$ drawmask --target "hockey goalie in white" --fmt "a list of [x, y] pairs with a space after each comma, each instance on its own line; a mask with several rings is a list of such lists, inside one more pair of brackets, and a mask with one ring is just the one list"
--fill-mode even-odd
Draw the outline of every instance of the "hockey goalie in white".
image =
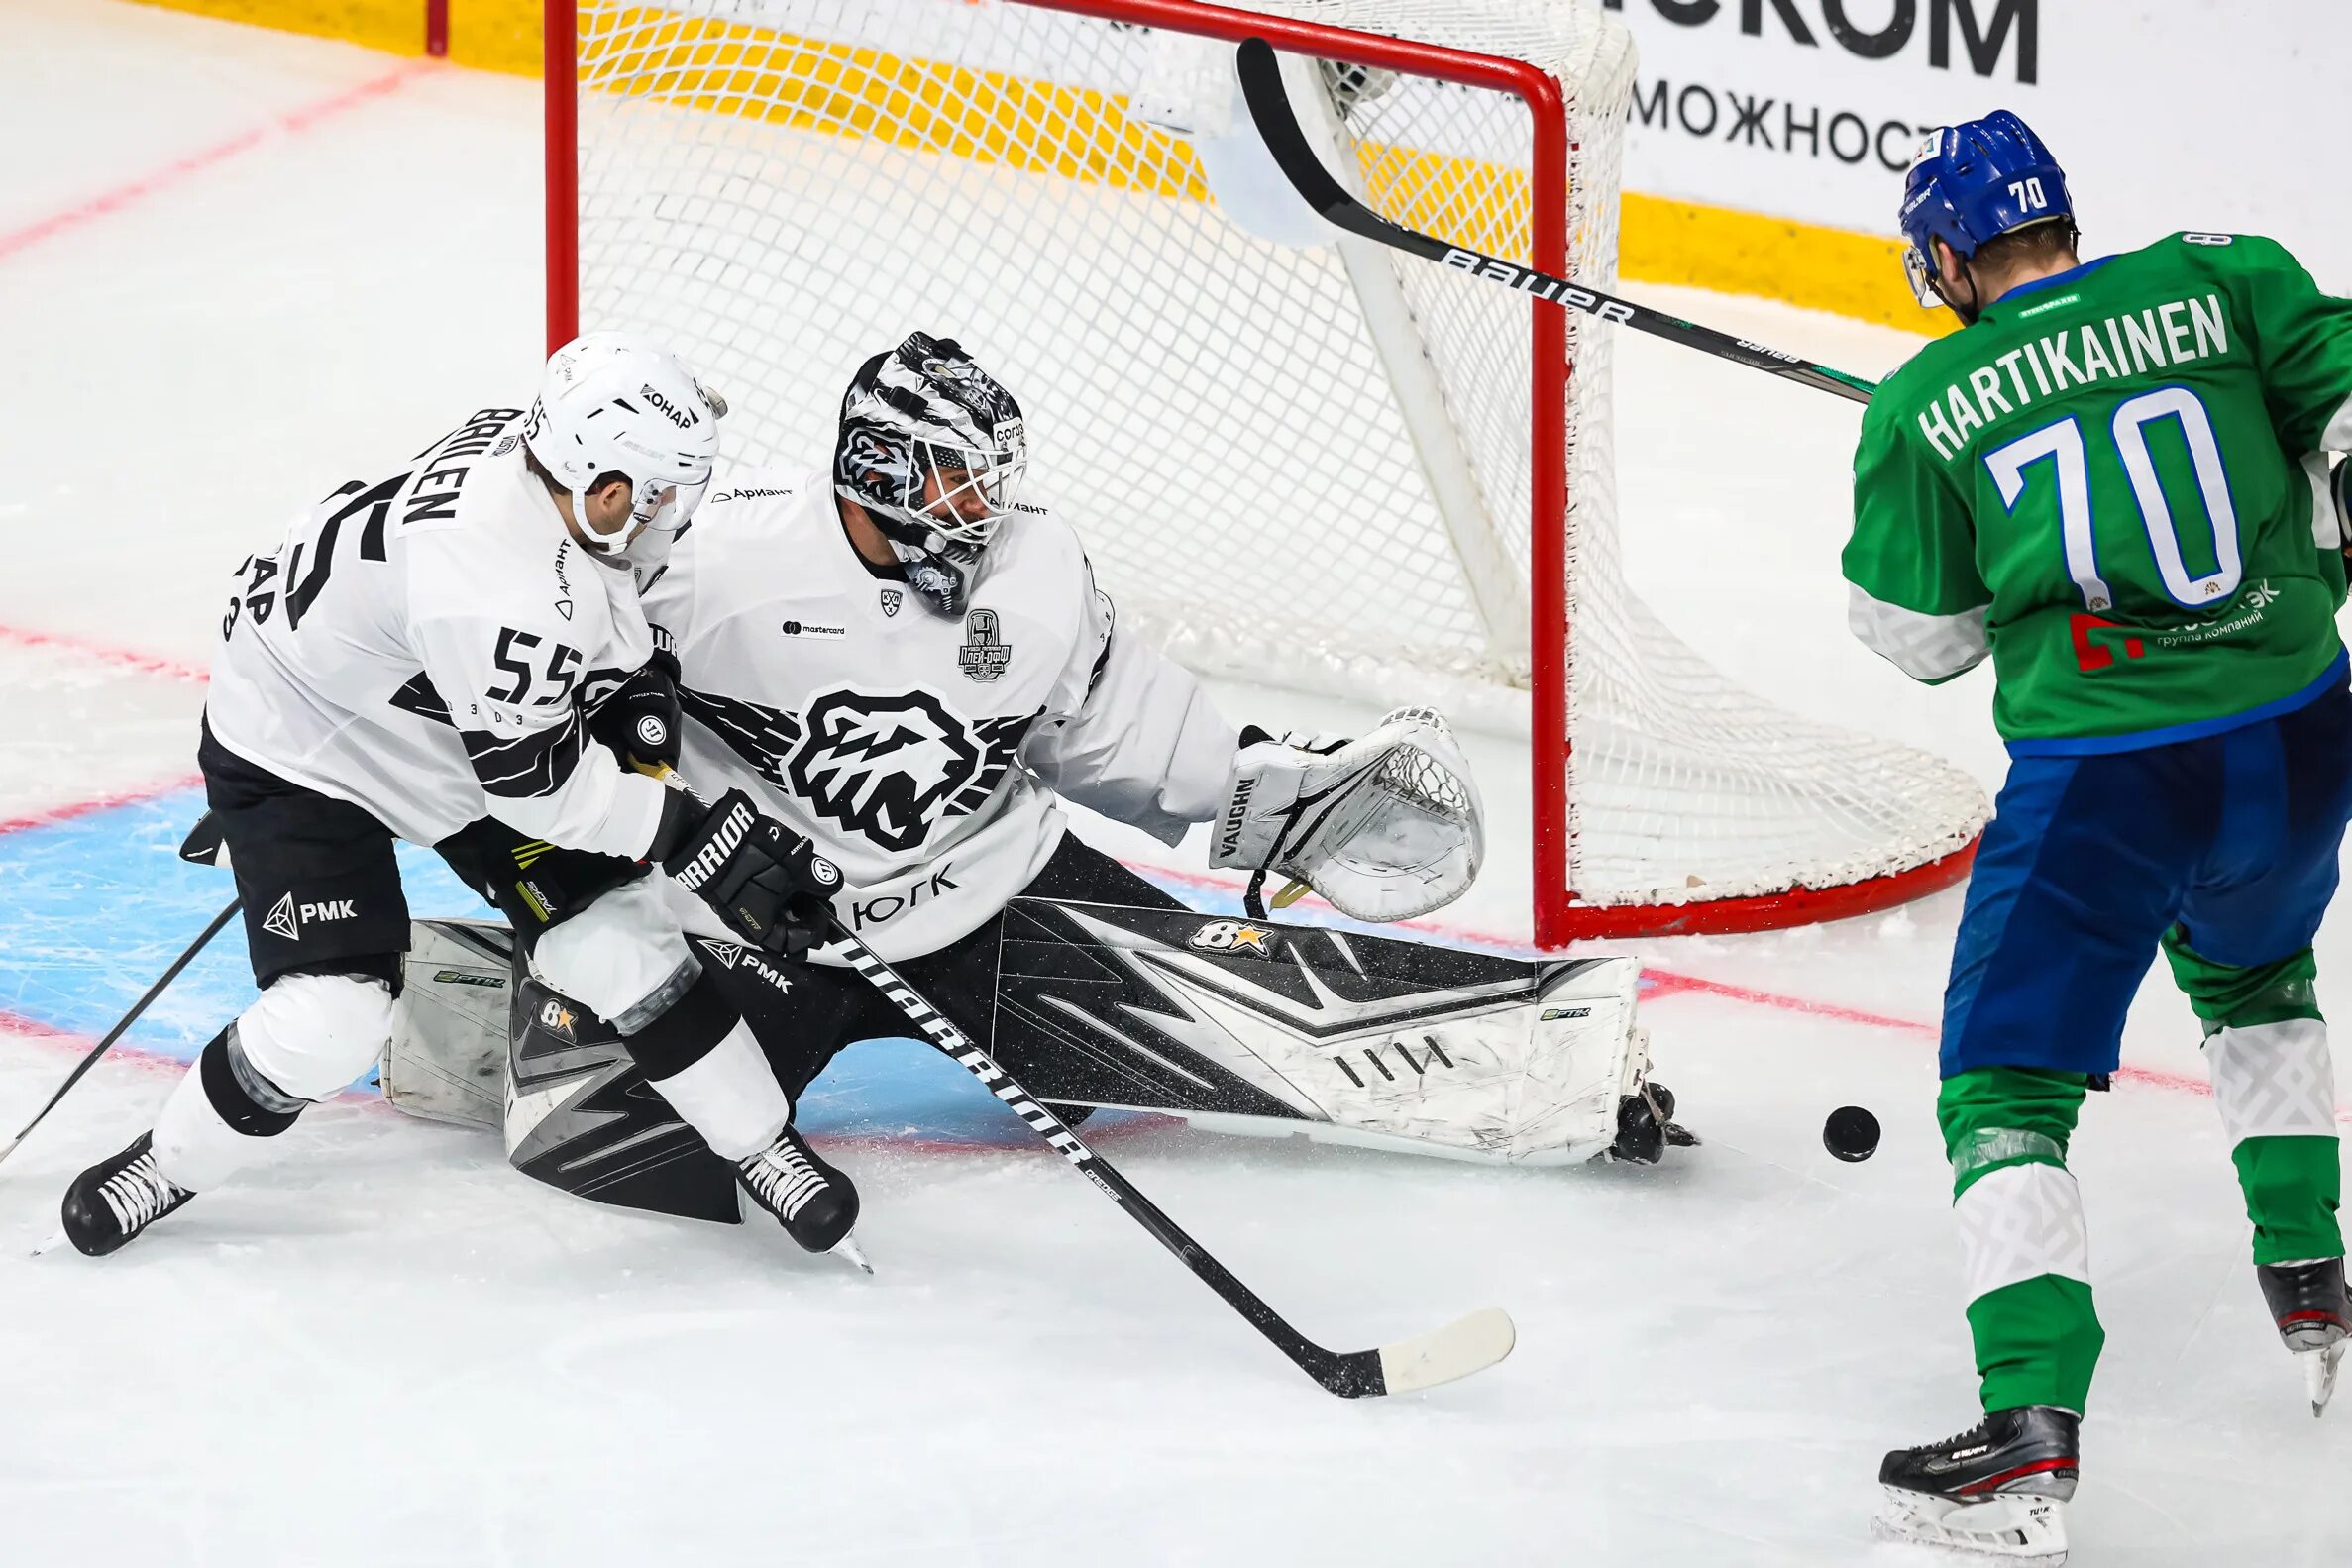
[[[1467, 763], [1442, 719], [1427, 710], [1400, 711], [1354, 742], [1234, 729], [1192, 676], [1121, 627], [1072, 528], [1022, 495], [1027, 437], [1016, 401], [954, 343], [917, 334], [863, 366], [844, 399], [835, 453], [823, 468], [722, 471], [702, 512], [644, 590], [647, 618], [675, 657], [684, 728], [678, 771], [702, 795], [735, 789], [808, 839], [844, 873], [832, 912], [1038, 1095], [1075, 1114], [1109, 1106], [1170, 1113], [1219, 1130], [1318, 1138], [1492, 1162], [1568, 1163], [1606, 1152], [1652, 1161], [1672, 1137], [1670, 1096], [1647, 1084], [1633, 960], [1521, 961], [1266, 920], [1257, 884], [1272, 875], [1365, 921], [1417, 916], [1459, 895], [1476, 873], [1483, 829]], [[584, 1058], [581, 1020], [566, 998], [527, 989], [512, 1046], [513, 1106], [501, 1116], [515, 1163], [535, 1176], [605, 1201], [725, 1218], [733, 1200], [682, 1126], [663, 1147], [618, 1052]], [[821, 947], [797, 967], [745, 947], [693, 899], [674, 898], [794, 1098], [845, 1044], [908, 1032], [894, 1008]], [[481, 1047], [495, 1012], [481, 987], [416, 984], [417, 1004], [385, 1075], [394, 1101], [429, 1114], [492, 1120], [508, 1065]], [[1070, 832], [1064, 797], [1176, 844], [1195, 823], [1215, 822], [1211, 864], [1252, 874], [1245, 917], [1196, 913]], [[482, 934], [446, 927], [420, 945], [412, 971], [463, 964]]]

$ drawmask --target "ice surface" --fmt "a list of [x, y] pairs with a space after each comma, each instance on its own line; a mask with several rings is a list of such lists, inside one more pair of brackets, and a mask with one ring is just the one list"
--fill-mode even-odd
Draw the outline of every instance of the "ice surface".
[[[1282, 1311], [1334, 1348], [1362, 1348], [1500, 1303], [1521, 1330], [1512, 1359], [1467, 1382], [1389, 1403], [1341, 1404], [1312, 1387], [955, 1072], [906, 1045], [852, 1052], [807, 1110], [864, 1191], [874, 1282], [763, 1233], [635, 1218], [560, 1198], [505, 1171], [491, 1139], [401, 1119], [362, 1093], [306, 1116], [271, 1169], [200, 1202], [118, 1259], [26, 1258], [69, 1174], [146, 1125], [184, 1054], [237, 1005], [246, 983], [229, 939], [0, 1173], [0, 1563], [29, 1564], [1021, 1563], [1906, 1563], [1866, 1533], [1879, 1450], [1966, 1425], [1974, 1397], [1932, 1102], [1932, 1021], [1957, 894], [1887, 916], [1784, 935], [1645, 944], [1657, 1059], [1708, 1145], [1658, 1169], [1511, 1173], [1124, 1123], [1105, 1150]], [[203, 665], [227, 570], [299, 502], [530, 383], [540, 344], [536, 84], [434, 68], [22, 246], [8, 236], [401, 67], [364, 51], [94, 0], [1, 0], [0, 333], [14, 373], [0, 436], [0, 1106], [12, 1128], [228, 893], [220, 874], [176, 865], [200, 685], [155, 664]], [[2117, 1092], [2090, 1103], [2078, 1145], [2108, 1333], [2074, 1531], [2082, 1563], [2332, 1562], [2352, 1546], [2347, 1419], [2315, 1422], [2263, 1315], [2188, 1012], [2156, 984], [2133, 1015]], [[1855, 412], [1820, 396], [1632, 337], [1620, 347], [1620, 487], [1633, 577], [1689, 640], [1788, 706], [1933, 747], [1996, 779], [1983, 678], [1924, 692], [1848, 642], [1836, 570]], [[1524, 754], [1470, 736], [1498, 838], [1491, 871], [1444, 924], [1506, 940], [1526, 929]], [[1884, 371], [1912, 339], [1776, 307], [1647, 288], [1658, 303], [1865, 374]], [[1840, 1166], [1820, 1149], [1821, 1117], [1847, 1101], [1873, 1107], [1887, 1134], [1872, 1162]], [[1231, 711], [1336, 729], [1366, 714], [1229, 688]], [[1202, 857], [1090, 823], [1101, 842], [1182, 875]], [[424, 878], [417, 906], [464, 910], [462, 890]], [[2320, 939], [2331, 975], [2352, 946], [2340, 919]]]

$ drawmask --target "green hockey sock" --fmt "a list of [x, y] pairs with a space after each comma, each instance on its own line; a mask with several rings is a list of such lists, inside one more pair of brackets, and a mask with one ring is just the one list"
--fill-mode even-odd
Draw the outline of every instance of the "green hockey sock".
[[2254, 1233], [2253, 1260], [2258, 1264], [2338, 1256], [2345, 1251], [2338, 1217], [2341, 1179], [2338, 1140], [2332, 1136], [2256, 1136], [2237, 1141], [2232, 1153]]
[[2047, 1273], [1977, 1296], [1966, 1310], [1976, 1348], [1983, 1410], [1990, 1411], [2031, 1405], [2055, 1406], [2081, 1413], [2085, 1409], [2104, 1336], [2093, 1307], [2091, 1288], [2085, 1280]]
[[2271, 964], [2246, 968], [2218, 964], [2192, 951], [2177, 926], [2164, 941], [2175, 977], [2206, 1030], [2204, 1053], [2253, 1230], [2253, 1254], [2256, 1264], [2340, 1255], [2344, 1250], [2338, 1216], [2341, 1182], [2331, 1061], [2314, 988], [2315, 962], [2308, 947]]
[[1961, 1073], [1944, 1082], [1938, 1115], [1954, 1170], [1954, 1212], [1961, 1234], [1971, 1302], [1968, 1311], [1986, 1411], [2041, 1403], [2083, 1411], [2103, 1339], [2089, 1285], [2087, 1235], [2080, 1196], [2064, 1158], [2087, 1085], [2085, 1075], [2035, 1069], [1987, 1068]]

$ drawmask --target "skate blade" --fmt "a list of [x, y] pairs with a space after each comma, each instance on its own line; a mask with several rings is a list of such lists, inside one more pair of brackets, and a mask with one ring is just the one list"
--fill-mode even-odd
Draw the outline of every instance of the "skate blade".
[[1968, 1554], [2033, 1562], [2055, 1568], [2066, 1562], [2069, 1548], [2061, 1500], [2036, 1494], [2002, 1494], [1975, 1503], [1958, 1503], [1887, 1486], [1887, 1506], [1872, 1522], [1873, 1533], [1883, 1539]]
[[846, 1235], [829, 1251], [853, 1264], [867, 1276], [874, 1276], [876, 1271], [853, 1237]]
[[2340, 1339], [2323, 1349], [2297, 1353], [2297, 1360], [2301, 1363], [2314, 1419], [2322, 1416], [2334, 1391], [2339, 1369], [2348, 1347], [2352, 1347], [2352, 1339]]
[[38, 1244], [31, 1251], [29, 1256], [37, 1258], [58, 1248], [67, 1246], [69, 1239], [61, 1228]]

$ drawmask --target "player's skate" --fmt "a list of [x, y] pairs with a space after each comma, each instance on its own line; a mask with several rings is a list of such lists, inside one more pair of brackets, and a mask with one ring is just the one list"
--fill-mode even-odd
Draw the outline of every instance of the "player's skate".
[[151, 1147], [151, 1134], [143, 1133], [126, 1150], [85, 1170], [68, 1187], [61, 1205], [62, 1236], [84, 1255], [101, 1256], [117, 1251], [158, 1220], [175, 1211], [196, 1195], [170, 1182], [160, 1171]]
[[2067, 1549], [2062, 1504], [2074, 1494], [2079, 1472], [2079, 1416], [2052, 1407], [2033, 1405], [1989, 1413], [1977, 1426], [1944, 1441], [1887, 1453], [1878, 1475], [1889, 1501], [1876, 1522], [1877, 1532], [1888, 1538], [2057, 1564], [2065, 1561]]
[[2303, 1369], [2314, 1417], [2321, 1415], [2333, 1392], [2338, 1369], [2352, 1341], [2352, 1301], [2348, 1301], [2344, 1261], [2340, 1258], [2256, 1266], [2259, 1283], [2285, 1345]]
[[[1617, 1135], [1608, 1152], [1615, 1160], [1643, 1164], [1658, 1163], [1666, 1147], [1693, 1147], [1700, 1139], [1672, 1119], [1677, 1099], [1668, 1086], [1645, 1078], [1633, 1093], [1623, 1096], [1618, 1106]], [[1647, 1047], [1645, 1038], [1640, 1049], [1646, 1059]]]
[[809, 1252], [837, 1252], [869, 1274], [874, 1270], [849, 1235], [859, 1216], [859, 1197], [849, 1178], [816, 1155], [789, 1124], [768, 1149], [735, 1164], [739, 1183], [762, 1207], [774, 1214], [795, 1242]]

